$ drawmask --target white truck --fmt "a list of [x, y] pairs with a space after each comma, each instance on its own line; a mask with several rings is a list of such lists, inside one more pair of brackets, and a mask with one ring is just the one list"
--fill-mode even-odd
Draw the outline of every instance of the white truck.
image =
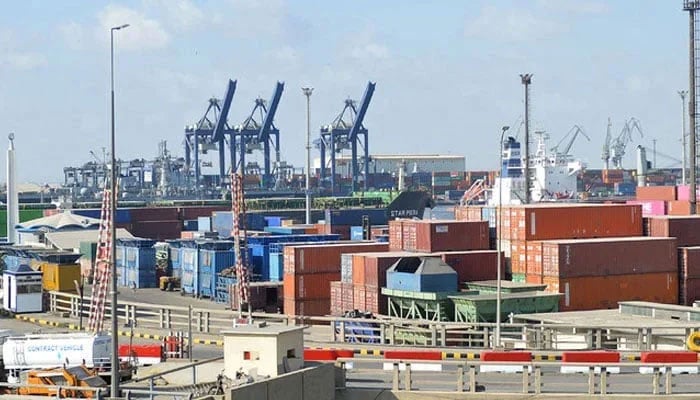
[[10, 336], [5, 338], [0, 355], [9, 381], [17, 381], [22, 370], [40, 369], [81, 365], [92, 368], [109, 370], [110, 366], [111, 344], [111, 337], [107, 335], [100, 335], [85, 333], [67, 333], [65, 334], [30, 334], [22, 336]]

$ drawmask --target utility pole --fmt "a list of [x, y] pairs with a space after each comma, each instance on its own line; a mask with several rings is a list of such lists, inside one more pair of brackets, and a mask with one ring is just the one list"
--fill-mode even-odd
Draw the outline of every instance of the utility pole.
[[525, 106], [525, 127], [524, 150], [524, 164], [525, 186], [526, 191], [525, 196], [525, 203], [528, 205], [531, 201], [530, 185], [529, 150], [529, 140], [530, 142], [529, 133], [529, 86], [531, 83], [532, 74], [520, 74], [521, 81], [524, 86]]
[[696, 44], [695, 29], [695, 14], [696, 10], [700, 9], [700, 2], [692, 0], [684, 0], [684, 10], [688, 11], [689, 15], [689, 111], [689, 167], [690, 215], [696, 215], [696, 162], [697, 164], [696, 155], [696, 106], [696, 59], [695, 48]]
[[686, 137], [687, 133], [686, 126], [686, 117], [687, 113], [686, 106], [686, 100], [687, 90], [679, 90], [678, 93], [682, 100], [682, 134], [681, 138], [682, 146], [682, 184], [687, 184], [687, 178], [686, 174], [687, 166], [687, 146]]
[[307, 225], [311, 223], [311, 202], [310, 179], [311, 168], [310, 153], [311, 149], [310, 134], [310, 98], [314, 89], [310, 87], [303, 87], [302, 90], [307, 100], [307, 121], [306, 144], [306, 175], [305, 186], [306, 207], [305, 220]]
[[656, 139], [652, 139], [653, 145], [653, 168], [655, 169], [657, 168], [656, 155], [656, 144], [657, 140]]

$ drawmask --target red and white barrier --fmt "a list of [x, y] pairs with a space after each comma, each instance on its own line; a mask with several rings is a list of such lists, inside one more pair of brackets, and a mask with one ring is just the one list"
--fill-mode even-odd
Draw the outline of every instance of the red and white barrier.
[[[518, 373], [523, 372], [523, 364], [528, 363], [532, 361], [532, 353], [527, 351], [482, 351], [480, 354], [480, 361], [485, 362], [493, 362], [493, 365], [484, 364], [480, 364], [479, 368], [480, 372]], [[532, 370], [532, 366], [528, 366], [528, 371]], [[515, 364], [507, 364], [511, 362]]]
[[[421, 351], [399, 350], [388, 350], [384, 352], [384, 358], [387, 359], [407, 361], [411, 361], [410, 363], [402, 362], [399, 363], [399, 370], [405, 370], [406, 364], [410, 364], [413, 371], [429, 371], [438, 372], [442, 371], [442, 365], [435, 363], [427, 363], [413, 362], [423, 360], [438, 361], [442, 361], [442, 352], [434, 351]], [[385, 363], [383, 365], [383, 370], [393, 370], [393, 363]]]
[[120, 361], [131, 361], [137, 366], [153, 365], [161, 363], [164, 359], [163, 347], [160, 345], [131, 345], [125, 344], [119, 346], [118, 353]]
[[[599, 374], [601, 371], [601, 367], [595, 364], [615, 363], [619, 363], [621, 359], [619, 352], [607, 351], [571, 351], [571, 352], [562, 352], [562, 365], [560, 369], [560, 373], [585, 373], [589, 371], [589, 366], [571, 365], [566, 365], [566, 363], [589, 364], [594, 367], [595, 373]], [[620, 367], [606, 367], [606, 371], [610, 373], [620, 373]]]
[[[672, 364], [679, 363], [698, 364], [698, 353], [687, 351], [658, 351], [656, 352], [642, 352], [640, 359], [642, 363], [659, 364]], [[687, 366], [677, 366], [671, 367], [671, 374], [677, 374], [687, 373], [698, 374], [698, 366], [689, 365]], [[638, 371], [642, 374], [649, 374], [654, 372], [654, 367], [640, 367]], [[666, 367], [658, 368], [661, 373], [666, 373]]]

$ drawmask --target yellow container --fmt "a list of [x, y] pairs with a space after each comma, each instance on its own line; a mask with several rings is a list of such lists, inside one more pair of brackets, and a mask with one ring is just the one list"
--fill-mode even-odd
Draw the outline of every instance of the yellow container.
[[76, 292], [76, 287], [74, 281], [80, 282], [81, 278], [81, 269], [80, 264], [58, 264], [45, 262], [41, 264], [41, 270], [43, 273], [43, 289], [49, 291]]

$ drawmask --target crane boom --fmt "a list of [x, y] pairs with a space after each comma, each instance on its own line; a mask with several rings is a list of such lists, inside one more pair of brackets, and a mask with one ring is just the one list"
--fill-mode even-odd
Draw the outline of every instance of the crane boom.
[[276, 85], [275, 91], [274, 91], [264, 118], [261, 125], [258, 137], [258, 141], [262, 142], [268, 139], [270, 127], [272, 126], [274, 117], [284, 88], [284, 83], [278, 81]]
[[236, 89], [237, 81], [229, 80], [223, 104], [220, 111], [219, 115], [216, 121], [212, 135], [211, 142], [218, 142], [224, 139], [224, 130], [227, 123], [227, 118], [232, 102]]
[[367, 86], [366, 90], [361, 101], [361, 103], [349, 132], [348, 135], [348, 140], [352, 142], [356, 139], [357, 135], [362, 124], [371, 100], [376, 84], [370, 81]]

